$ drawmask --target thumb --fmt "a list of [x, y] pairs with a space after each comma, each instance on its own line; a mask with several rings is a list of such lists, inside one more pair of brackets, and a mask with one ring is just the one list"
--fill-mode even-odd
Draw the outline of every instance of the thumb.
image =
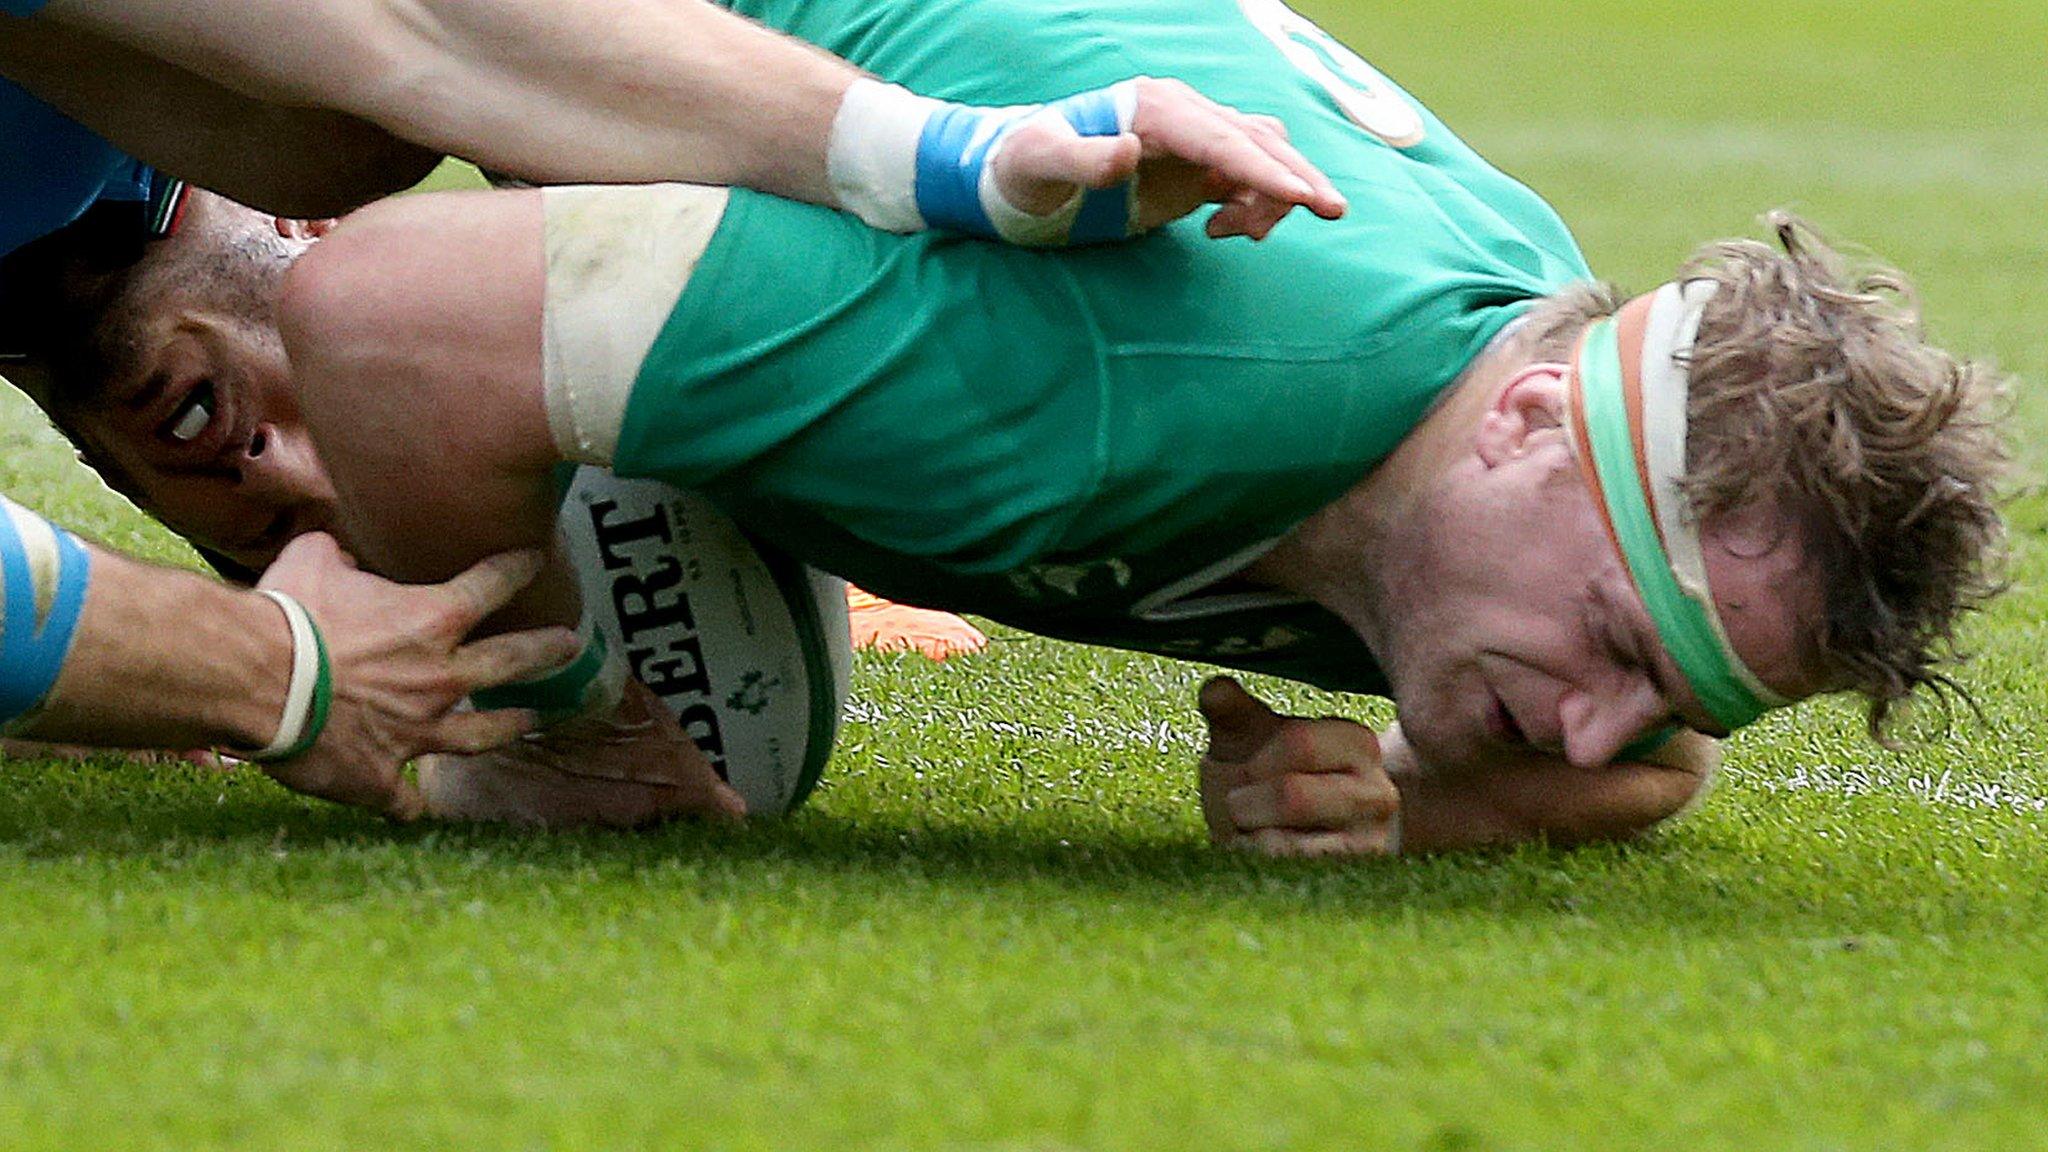
[[1132, 177], [1142, 153], [1141, 143], [1131, 134], [1082, 138], [1060, 119], [1045, 120], [1034, 119], [1016, 128], [1004, 139], [991, 161], [995, 167], [998, 185], [1005, 198], [1022, 211], [1041, 216], [1057, 210], [1074, 194], [1074, 185], [1090, 188], [1109, 187]]
[[1109, 188], [1131, 178], [1135, 173], [1142, 154], [1142, 144], [1134, 134], [1125, 133], [1115, 136], [1077, 136], [1063, 142], [1070, 155], [1074, 181], [1088, 188]]
[[1248, 759], [1272, 739], [1284, 725], [1285, 720], [1230, 677], [1220, 676], [1208, 680], [1199, 691], [1198, 704], [1209, 729], [1210, 744], [1206, 758], [1220, 762], [1240, 762]]
[[275, 588], [292, 581], [304, 570], [309, 571], [344, 566], [344, 555], [335, 539], [325, 532], [303, 533], [289, 541], [263, 573], [257, 584], [258, 588]]

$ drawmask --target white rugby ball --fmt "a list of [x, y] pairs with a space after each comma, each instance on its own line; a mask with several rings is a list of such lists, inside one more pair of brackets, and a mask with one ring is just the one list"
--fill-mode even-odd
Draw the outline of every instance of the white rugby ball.
[[704, 497], [655, 481], [622, 479], [601, 468], [583, 467], [577, 471], [561, 508], [560, 523], [587, 608], [634, 674], [665, 702], [722, 776], [740, 793], [752, 815], [785, 815], [801, 804], [818, 781], [831, 752], [848, 689], [851, 647], [844, 582], [753, 543]]

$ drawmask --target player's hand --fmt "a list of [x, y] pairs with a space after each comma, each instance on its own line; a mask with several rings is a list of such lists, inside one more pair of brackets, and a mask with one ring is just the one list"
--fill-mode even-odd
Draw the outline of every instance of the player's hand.
[[1289, 144], [1284, 125], [1274, 117], [1245, 114], [1211, 101], [1180, 81], [1140, 77], [1136, 81], [1136, 109], [1127, 132], [1111, 136], [1082, 136], [1059, 115], [1038, 115], [1016, 128], [994, 159], [998, 187], [1014, 206], [1034, 215], [1049, 215], [1073, 199], [1081, 189], [1107, 188], [1136, 179], [1135, 231], [1147, 231], [1186, 215], [1209, 202], [1224, 205], [1206, 225], [1210, 237], [1245, 236], [1261, 240], [1297, 205], [1329, 220], [1342, 216], [1348, 205], [1325, 175]]
[[1401, 796], [1382, 765], [1378, 739], [1371, 729], [1346, 719], [1309, 719], [1279, 715], [1228, 677], [1217, 677], [1204, 685], [1198, 698], [1211, 740], [1200, 765], [1201, 803], [1213, 842], [1281, 856], [1382, 855], [1398, 851]]
[[434, 757], [422, 763], [420, 777], [428, 815], [444, 819], [496, 821], [557, 828], [592, 825], [634, 827], [684, 817], [737, 820], [745, 815], [745, 803], [714, 771], [710, 763], [656, 696], [637, 681], [628, 681], [624, 698], [612, 714], [566, 721], [474, 757]]
[[258, 584], [290, 594], [308, 610], [323, 635], [331, 665], [333, 694], [327, 725], [313, 748], [299, 757], [263, 766], [272, 777], [293, 790], [408, 820], [422, 814], [422, 798], [400, 771], [415, 756], [437, 751], [476, 752], [504, 743], [532, 729], [537, 719], [529, 710], [470, 712], [459, 708], [472, 691], [546, 673], [576, 656], [580, 643], [572, 630], [554, 627], [467, 640], [478, 623], [505, 604], [541, 571], [540, 554], [527, 552], [494, 555], [443, 584], [406, 586], [362, 572], [328, 534], [312, 533], [293, 539]]

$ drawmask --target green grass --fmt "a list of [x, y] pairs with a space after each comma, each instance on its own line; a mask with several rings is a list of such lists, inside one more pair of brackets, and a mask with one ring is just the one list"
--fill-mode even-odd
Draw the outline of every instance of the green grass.
[[[1637, 846], [1329, 866], [1261, 863], [1205, 849], [1192, 805], [1196, 669], [1003, 634], [988, 657], [948, 668], [895, 657], [861, 662], [851, 720], [824, 789], [796, 819], [744, 830], [540, 837], [490, 831], [394, 828], [295, 799], [250, 773], [9, 761], [0, 778], [0, 1145], [25, 1148], [661, 1147], [1792, 1148], [2036, 1147], [2048, 1009], [2048, 778], [2043, 690], [2042, 404], [2031, 387], [2015, 402], [2025, 492], [2013, 505], [2018, 589], [1972, 633], [1982, 656], [1966, 675], [1986, 719], [1922, 717], [1904, 754], [1870, 748], [1849, 708], [1813, 705], [1739, 736], [1719, 794], [1693, 820]], [[2039, 5], [1755, 0], [1692, 6], [1474, 0], [1314, 9], [1496, 159], [1555, 199], [1604, 273], [1640, 287], [1658, 281], [1694, 244], [1787, 203], [1918, 274], [1936, 332], [2038, 381], [2048, 369], [2047, 100], [2037, 74], [2048, 15]], [[122, 547], [169, 559], [185, 553], [67, 466], [60, 446], [16, 406], [7, 409], [0, 487]], [[1383, 708], [1267, 684], [1295, 709], [1383, 717]]]

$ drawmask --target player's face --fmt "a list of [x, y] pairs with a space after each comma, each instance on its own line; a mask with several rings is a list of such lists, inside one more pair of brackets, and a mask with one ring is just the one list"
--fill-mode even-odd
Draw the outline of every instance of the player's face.
[[[1606, 764], [1630, 744], [1671, 724], [1722, 734], [1663, 647], [1562, 434], [1542, 429], [1446, 495], [1431, 530], [1386, 583], [1393, 615], [1384, 644], [1407, 739], [1428, 759], [1441, 764], [1493, 763], [1517, 754], [1555, 755], [1583, 767]], [[1782, 695], [1797, 697], [1827, 688], [1812, 644], [1820, 603], [1817, 569], [1805, 554], [1800, 535], [1770, 510], [1713, 525], [1703, 535], [1710, 582], [1731, 641], [1753, 671]]]
[[[248, 291], [196, 294], [179, 290], [176, 277], [157, 277], [156, 288], [139, 293], [124, 333], [128, 352], [94, 404], [75, 416], [76, 430], [94, 463], [142, 507], [181, 535], [258, 571], [297, 533], [332, 529], [336, 495], [299, 414], [284, 349], [270, 315], [269, 292], [252, 283]], [[193, 209], [212, 213], [164, 244], [222, 244], [222, 228], [236, 225], [221, 202]], [[180, 250], [168, 249], [150, 258], [176, 260]]]
[[272, 332], [243, 331], [233, 325], [201, 320], [164, 331], [144, 359], [148, 371], [122, 379], [109, 393], [105, 404], [81, 418], [81, 435], [99, 462], [124, 481], [137, 503], [179, 534], [260, 571], [294, 535], [332, 526], [335, 494], [292, 398], [288, 366]]

